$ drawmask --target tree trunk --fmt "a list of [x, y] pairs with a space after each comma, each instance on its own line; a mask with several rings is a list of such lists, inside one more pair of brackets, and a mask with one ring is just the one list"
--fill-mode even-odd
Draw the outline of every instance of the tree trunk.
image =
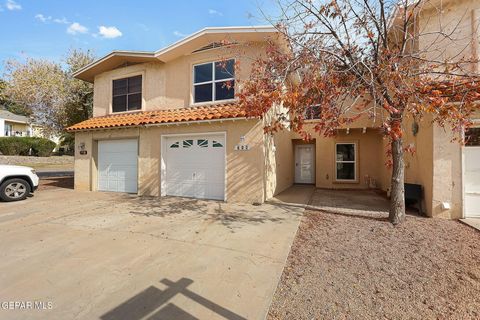
[[403, 146], [402, 139], [392, 140], [391, 144], [393, 167], [392, 173], [391, 188], [391, 195], [389, 217], [390, 222], [395, 225], [401, 223], [405, 218], [405, 204], [404, 181], [404, 167]]

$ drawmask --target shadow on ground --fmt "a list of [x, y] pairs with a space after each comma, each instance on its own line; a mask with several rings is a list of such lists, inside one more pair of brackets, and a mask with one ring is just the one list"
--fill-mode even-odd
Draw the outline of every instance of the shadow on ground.
[[[315, 211], [320, 211], [328, 214], [332, 214], [369, 220], [388, 221], [389, 209], [390, 204], [388, 199], [374, 190], [339, 190], [317, 189], [311, 199], [310, 204], [307, 209]], [[407, 208], [407, 214], [419, 217], [418, 213], [410, 208]]]
[[74, 178], [72, 177], [52, 177], [50, 178], [40, 178], [39, 189], [40, 190], [59, 188], [66, 189], [74, 189]]
[[258, 205], [235, 203], [227, 203], [219, 201], [194, 199], [178, 197], [147, 197], [125, 196], [128, 203], [130, 214], [154, 218], [166, 218], [174, 216], [183, 217], [186, 219], [200, 219], [208, 223], [218, 223], [233, 231], [248, 225], [255, 225], [273, 222], [274, 223], [282, 223], [285, 219], [289, 219], [294, 213], [286, 208], [282, 208], [280, 204], [267, 204]]
[[244, 320], [245, 318], [192, 291], [188, 288], [194, 281], [187, 278], [182, 278], [176, 282], [166, 279], [159, 281], [166, 286], [166, 289], [161, 290], [154, 286], [151, 286], [121, 304], [100, 317], [101, 320], [111, 320], [126, 319], [130, 320], [151, 319], [166, 319], [185, 320], [200, 319], [178, 306], [170, 302], [176, 295], [182, 295], [187, 298], [225, 319], [234, 320]]

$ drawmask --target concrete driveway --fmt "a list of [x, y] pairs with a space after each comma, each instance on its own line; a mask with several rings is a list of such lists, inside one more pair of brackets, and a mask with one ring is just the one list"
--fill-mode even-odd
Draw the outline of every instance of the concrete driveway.
[[[55, 188], [38, 192], [34, 197], [22, 202], [0, 204], [0, 319], [210, 319], [263, 319], [267, 312], [300, 220], [303, 210], [302, 206], [290, 205], [280, 200], [287, 199], [298, 203], [307, 202], [312, 190], [291, 189], [282, 195], [277, 202], [259, 206], [226, 204], [221, 202], [176, 198], [143, 198], [120, 194], [80, 192], [67, 189]], [[30, 302], [41, 309], [28, 308]]]

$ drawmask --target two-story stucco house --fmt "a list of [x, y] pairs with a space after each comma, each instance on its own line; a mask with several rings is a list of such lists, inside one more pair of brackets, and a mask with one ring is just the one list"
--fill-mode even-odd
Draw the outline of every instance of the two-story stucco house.
[[[75, 133], [76, 144], [75, 159], [75, 188], [81, 190], [125, 192], [154, 196], [182, 196], [238, 202], [262, 202], [296, 183], [312, 184], [320, 188], [345, 189], [365, 189], [372, 188], [388, 191], [391, 173], [385, 166], [385, 142], [376, 124], [360, 120], [344, 128], [339, 128], [337, 136], [332, 138], [317, 137], [305, 143], [296, 133], [284, 130], [272, 136], [263, 133], [264, 119], [249, 119], [236, 103], [235, 94], [238, 89], [238, 80], [247, 77], [252, 58], [265, 54], [266, 40], [276, 41], [280, 47], [286, 45], [273, 27], [230, 27], [204, 29], [170, 46], [155, 52], [113, 52], [78, 71], [75, 76], [80, 79], [94, 83], [94, 117], [67, 129]], [[465, 170], [477, 170], [474, 164], [480, 162], [480, 154], [472, 152], [476, 160], [466, 160], [465, 169], [460, 169], [461, 160], [466, 148], [449, 143], [449, 135], [430, 125], [421, 125], [419, 132], [408, 133], [406, 139], [419, 146], [416, 156], [407, 160], [407, 182], [422, 184], [424, 191], [424, 211], [431, 215], [459, 218], [464, 215], [463, 187], [454, 185], [448, 194], [446, 186], [461, 182]], [[316, 110], [312, 109], [308, 113], [314, 123]], [[439, 157], [439, 151], [446, 148], [450, 152]], [[451, 165], [450, 169], [443, 161], [446, 156]], [[237, 73], [233, 66], [238, 63], [241, 67]], [[445, 203], [449, 203], [451, 208], [445, 208]]]

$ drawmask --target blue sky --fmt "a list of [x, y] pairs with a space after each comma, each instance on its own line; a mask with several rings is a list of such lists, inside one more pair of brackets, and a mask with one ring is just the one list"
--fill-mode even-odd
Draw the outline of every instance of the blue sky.
[[157, 50], [178, 40], [206, 26], [230, 26], [267, 24], [260, 13], [259, 8], [268, 12], [273, 8], [273, 0], [251, 0], [223, 1], [203, 0], [199, 1], [175, 0], [143, 0], [129, 1], [83, 0], [79, 1], [63, 0], [0, 0], [0, 75], [3, 69], [3, 62], [7, 59], [44, 58], [54, 60], [60, 60], [70, 48], [93, 49], [96, 55], [100, 57], [113, 50]]

